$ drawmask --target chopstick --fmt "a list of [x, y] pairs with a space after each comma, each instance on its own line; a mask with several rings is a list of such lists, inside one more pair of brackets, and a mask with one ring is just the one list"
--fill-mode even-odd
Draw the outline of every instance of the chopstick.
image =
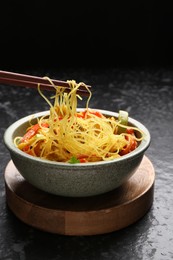
[[[41, 77], [24, 74], [17, 73], [5, 71], [0, 70], [0, 83], [3, 84], [11, 85], [16, 86], [20, 86], [32, 88], [38, 88], [38, 84], [40, 84], [41, 89], [51, 91], [55, 90], [52, 85], [49, 81], [48, 79]], [[68, 82], [59, 80], [51, 79], [50, 79], [53, 83], [56, 86], [63, 87], [65, 88], [65, 92], [70, 92], [70, 90], [71, 90]], [[80, 88], [77, 90], [77, 94], [79, 94], [87, 96], [89, 95], [89, 91], [81, 84]], [[88, 85], [87, 86], [90, 90], [91, 86]]]

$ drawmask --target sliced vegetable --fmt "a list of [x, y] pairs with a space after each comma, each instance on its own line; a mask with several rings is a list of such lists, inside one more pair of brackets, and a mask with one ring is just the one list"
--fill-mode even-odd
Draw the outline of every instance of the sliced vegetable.
[[85, 118], [89, 118], [90, 117], [89, 114], [95, 115], [96, 116], [100, 118], [104, 117], [102, 116], [104, 115], [100, 112], [95, 110], [89, 110], [89, 113], [87, 114], [88, 111], [87, 110], [77, 113], [77, 117], [85, 119]]
[[101, 112], [93, 110], [90, 110], [90, 113], [98, 117], [102, 118], [103, 116], [103, 114]]
[[133, 136], [134, 135], [129, 135], [125, 137], [128, 142], [128, 143], [120, 152], [120, 154], [121, 156], [127, 154], [136, 149], [137, 145], [137, 142]]
[[[123, 110], [120, 110], [119, 113], [118, 120], [121, 125], [127, 126], [128, 124], [128, 112]], [[126, 132], [126, 127], [120, 126], [118, 126], [118, 134], [120, 134]]]
[[[40, 129], [40, 125], [38, 124], [34, 124], [36, 125], [31, 126], [23, 137], [20, 141], [20, 143], [28, 141], [30, 139], [37, 134], [38, 130]], [[46, 123], [45, 123], [40, 124], [44, 127], [48, 127], [50, 126]]]
[[79, 159], [80, 163], [86, 163], [87, 161], [87, 159], [85, 158], [81, 158]]
[[20, 142], [23, 143], [21, 142], [25, 142], [33, 137], [37, 132], [40, 128], [39, 124], [36, 124], [34, 125], [30, 128], [29, 129], [23, 137]]

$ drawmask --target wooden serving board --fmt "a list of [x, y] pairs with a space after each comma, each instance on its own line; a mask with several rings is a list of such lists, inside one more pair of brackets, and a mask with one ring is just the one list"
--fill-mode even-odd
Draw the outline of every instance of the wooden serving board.
[[34, 187], [25, 180], [16, 169], [12, 161], [7, 164], [4, 175], [6, 191], [6, 200], [9, 207], [14, 214], [23, 222], [33, 227], [47, 232], [66, 235], [93, 235], [107, 233], [119, 230], [128, 226], [134, 223], [145, 215], [148, 211], [153, 203], [155, 174], [154, 168], [150, 160], [145, 155], [139, 167], [133, 176], [122, 186], [110, 192], [96, 196], [81, 198], [74, 198], [57, 196], [42, 191]]

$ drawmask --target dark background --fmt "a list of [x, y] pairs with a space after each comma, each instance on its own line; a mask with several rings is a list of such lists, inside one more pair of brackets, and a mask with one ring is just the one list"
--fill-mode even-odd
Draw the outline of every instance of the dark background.
[[146, 66], [173, 66], [173, 8], [171, 8], [171, 1], [133, 1], [50, 1], [46, 0], [38, 1], [14, 1], [6, 0], [1, 3], [0, 12], [0, 65], [1, 69], [34, 68], [42, 67], [47, 68], [53, 67], [57, 68], [70, 67], [127, 67], [131, 66], [135, 67]]
[[92, 86], [92, 99], [89, 107], [115, 111], [122, 109], [128, 111], [130, 116], [142, 122], [149, 130], [151, 134], [151, 144], [146, 153], [155, 168], [156, 178], [154, 190], [154, 202], [149, 212], [142, 219], [130, 226], [116, 232], [95, 236], [71, 237], [43, 232], [29, 226], [22, 222], [11, 212], [6, 203], [6, 196], [5, 185], [3, 176], [6, 166], [10, 159], [10, 155], [3, 143], [3, 136], [7, 127], [20, 118], [33, 113], [49, 109], [46, 103], [35, 90], [1, 84], [0, 89], [0, 192], [0, 260], [8, 260], [103, 260], [149, 260], [164, 260], [173, 259], [173, 251], [172, 247], [173, 229], [172, 207], [173, 203], [173, 184], [172, 180], [173, 166], [172, 162], [173, 154], [173, 137], [172, 133], [173, 125], [173, 35], [173, 9], [170, 1], [123, 1], [84, 1], [22, 0], [0, 1], [0, 70], [8, 70], [43, 76], [47, 75], [53, 78], [67, 80], [74, 79], [78, 82], [82, 81]]

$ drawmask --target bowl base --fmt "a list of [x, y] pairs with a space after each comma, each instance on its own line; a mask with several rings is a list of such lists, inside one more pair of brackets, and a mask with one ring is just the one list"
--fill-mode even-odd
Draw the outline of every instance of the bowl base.
[[78, 198], [63, 197], [50, 194], [40, 190], [34, 187], [25, 180], [16, 169], [12, 161], [7, 164], [4, 175], [6, 194], [6, 198], [7, 204], [16, 217], [26, 224], [43, 231], [57, 234], [78, 236], [79, 235], [94, 235], [108, 233], [122, 229], [134, 223], [143, 217], [148, 211], [152, 205], [154, 196], [154, 190], [155, 172], [152, 164], [148, 157], [144, 156], [140, 165], [134, 175], [124, 184], [120, 187], [110, 192], [100, 195], [90, 197]]

